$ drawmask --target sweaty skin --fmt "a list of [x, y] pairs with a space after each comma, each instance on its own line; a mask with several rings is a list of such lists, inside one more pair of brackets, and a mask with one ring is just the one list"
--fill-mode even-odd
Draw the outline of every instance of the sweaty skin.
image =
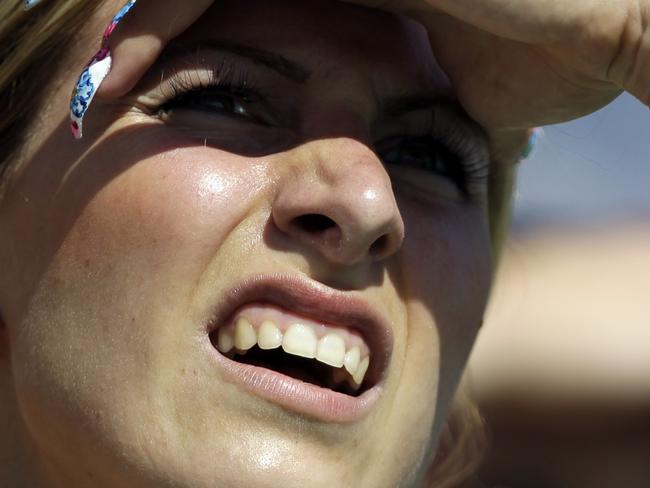
[[[626, 89], [648, 106], [650, 98], [650, 0], [528, 0], [515, 2], [507, 0], [355, 0], [350, 3], [380, 8], [412, 16], [427, 27], [434, 52], [443, 69], [449, 76], [463, 106], [471, 116], [489, 130], [518, 129], [564, 121], [588, 114], [606, 105]], [[181, 7], [173, 0], [140, 0], [137, 13], [119, 28], [111, 42], [115, 55], [114, 69], [102, 88], [102, 95], [112, 97], [127, 92], [155, 60], [166, 43], [187, 28], [212, 4], [214, 0], [196, 0]], [[449, 38], [463, 41], [449, 43]]]
[[[64, 115], [75, 74], [65, 70], [52, 84], [49, 100], [38, 112], [40, 124], [23, 149], [25, 161], [0, 211], [0, 308], [3, 320], [0, 419], [9, 418], [0, 445], [13, 459], [0, 467], [16, 477], [7, 486], [182, 487], [331, 487], [389, 488], [412, 485], [419, 467], [427, 465], [482, 318], [492, 274], [485, 178], [473, 198], [459, 200], [459, 188], [445, 176], [387, 167], [374, 149], [377, 142], [395, 137], [419, 140], [432, 115], [426, 111], [386, 117], [379, 101], [429, 94], [446, 96], [451, 89], [437, 67], [424, 29], [410, 20], [337, 2], [289, 0], [222, 0], [197, 23], [193, 23], [212, 2], [192, 1], [179, 10], [172, 0], [143, 0], [112, 38], [116, 66], [88, 124], [88, 137], [79, 143], [61, 144], [70, 137]], [[365, 300], [391, 323], [394, 346], [383, 395], [372, 414], [352, 426], [320, 422], [265, 401], [224, 380], [205, 329], [217, 302], [245, 277], [262, 274], [299, 276]], [[598, 66], [619, 66], [619, 73], [633, 73], [647, 51], [635, 29], [647, 16], [647, 6], [630, 16], [636, 2], [615, 2], [625, 13], [623, 21], [601, 0], [600, 16], [579, 14], [567, 42], [535, 48], [481, 31], [428, 9], [411, 14], [426, 21], [430, 38], [465, 108], [489, 130], [519, 129], [545, 121], [562, 120], [603, 106], [630, 83], [603, 81]], [[241, 57], [222, 53], [180, 59], [185, 82], [214, 71], [226, 59], [270, 94], [271, 113], [261, 112], [285, 123], [260, 125], [238, 117], [198, 110], [216, 101], [209, 97], [168, 108], [175, 65], [157, 54], [181, 31], [188, 42], [223, 41], [270, 50], [307, 67], [312, 77], [298, 84]], [[433, 118], [458, 131], [473, 153], [484, 154], [484, 138], [468, 120], [438, 106]], [[572, 17], [563, 12], [547, 18], [512, 4], [515, 16], [504, 17], [511, 25], [527, 19], [543, 31]], [[299, 217], [325, 214], [334, 224], [333, 231], [316, 238]], [[84, 64], [89, 33], [85, 31], [65, 62]], [[122, 2], [106, 4], [107, 15], [88, 20], [97, 36]], [[582, 41], [571, 50], [576, 37], [592, 47], [598, 59], [581, 69]], [[526, 55], [540, 51], [550, 67]], [[379, 257], [373, 244], [386, 235]], [[568, 10], [574, 3], [544, 2]], [[587, 36], [591, 28], [603, 25], [600, 35]], [[288, 144], [275, 148], [273, 144], [288, 135]]]
[[[291, 0], [221, 0], [170, 45], [133, 90], [121, 97], [96, 99], [82, 141], [70, 141], [65, 114], [69, 89], [78, 73], [62, 68], [38, 113], [40, 123], [23, 149], [25, 160], [0, 207], [0, 308], [4, 325], [0, 337], [0, 418], [9, 426], [0, 439], [0, 476], [0, 486], [126, 488], [240, 488], [409, 487], [433, 455], [455, 390], [483, 316], [493, 272], [485, 171], [489, 165], [483, 132], [457, 108], [448, 81], [435, 62], [424, 28], [410, 19], [339, 2]], [[293, 290], [298, 279], [350, 299], [361, 300], [381, 317], [394, 340], [379, 397], [364, 417], [325, 420], [248, 391], [209, 340], [208, 328], [227, 300], [247, 279], [273, 275]], [[114, 15], [114, 4], [106, 4], [89, 22], [74, 50], [62, 55], [64, 66], [82, 64], [93, 47], [90, 42]], [[291, 315], [306, 314], [304, 298], [275, 304]], [[453, 155], [437, 147], [445, 141]]]

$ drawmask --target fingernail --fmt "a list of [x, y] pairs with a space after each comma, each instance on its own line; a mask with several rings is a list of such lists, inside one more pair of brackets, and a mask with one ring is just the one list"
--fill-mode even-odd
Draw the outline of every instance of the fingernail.
[[542, 132], [542, 128], [534, 128], [531, 132], [526, 148], [522, 151], [521, 158], [523, 160], [529, 159], [532, 156], [537, 145]]
[[137, 0], [129, 0], [118, 12], [113, 18], [105, 30], [103, 36], [103, 43], [106, 44], [109, 38], [117, 26], [135, 4]]
[[70, 110], [71, 128], [73, 136], [77, 139], [83, 138], [83, 119], [88, 110], [93, 99], [99, 88], [110, 71], [112, 64], [112, 59], [111, 52], [108, 41], [111, 35], [119, 23], [135, 4], [137, 0], [131, 0], [124, 5], [114, 17], [104, 32], [102, 39], [102, 46], [98, 52], [89, 61], [79, 77], [73, 91], [70, 103]]
[[70, 106], [71, 129], [75, 139], [81, 139], [83, 136], [83, 119], [99, 87], [110, 71], [112, 59], [109, 47], [103, 47], [90, 61], [79, 77], [72, 95]]
[[25, 0], [24, 3], [24, 10], [29, 10], [37, 5], [42, 1], [40, 0]]

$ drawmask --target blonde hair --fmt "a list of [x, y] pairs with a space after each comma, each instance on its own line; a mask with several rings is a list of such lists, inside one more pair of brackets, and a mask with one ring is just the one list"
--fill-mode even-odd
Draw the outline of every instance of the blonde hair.
[[20, 152], [46, 96], [48, 86], [62, 68], [62, 54], [70, 51], [82, 27], [100, 5], [100, 1], [76, 0], [44, 1], [31, 10], [25, 12], [23, 0], [3, 0], [0, 4], [0, 111], [3, 116], [0, 121], [0, 195], [6, 189]]
[[475, 481], [476, 474], [483, 461], [487, 446], [487, 439], [484, 421], [477, 406], [464, 391], [460, 391], [453, 404], [447, 421], [443, 430], [439, 445], [433, 462], [423, 477], [421, 488], [459, 488], [464, 487], [466, 483]]
[[[3, 0], [0, 4], [0, 105], [3, 116], [0, 120], [0, 179], [4, 188], [16, 166], [15, 161], [27, 137], [50, 84], [61, 69], [62, 53], [69, 52], [82, 27], [101, 5], [101, 1], [77, 0], [48, 0], [29, 11], [24, 11], [24, 0]], [[477, 408], [462, 392], [452, 408], [435, 461], [425, 479], [425, 487], [448, 488], [457, 487], [471, 475], [479, 465], [485, 445], [482, 420]], [[489, 185], [489, 205], [491, 231], [495, 262], [505, 233], [514, 171], [501, 164], [499, 170], [492, 173]]]

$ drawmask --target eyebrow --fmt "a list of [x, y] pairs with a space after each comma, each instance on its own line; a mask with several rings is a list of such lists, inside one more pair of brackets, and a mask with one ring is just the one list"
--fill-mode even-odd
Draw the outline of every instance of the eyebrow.
[[[264, 66], [297, 83], [304, 84], [311, 78], [312, 72], [304, 66], [277, 53], [270, 51], [242, 44], [219, 40], [198, 41], [196, 44], [175, 46], [174, 50], [170, 53], [172, 57], [190, 52], [199, 52], [203, 50], [209, 50], [228, 53], [248, 59], [253, 62]], [[445, 95], [416, 94], [407, 96], [392, 97], [382, 101], [380, 109], [385, 116], [396, 117], [415, 111], [431, 109], [436, 106], [447, 105], [461, 111], [459, 104], [455, 99]]]
[[172, 57], [181, 53], [195, 52], [199, 52], [203, 50], [209, 50], [229, 53], [241, 57], [245, 58], [255, 63], [266, 67], [289, 79], [294, 82], [304, 84], [311, 76], [311, 71], [304, 66], [281, 55], [270, 51], [245, 45], [225, 41], [215, 40], [209, 40], [200, 42], [190, 46], [178, 46], [172, 54]]

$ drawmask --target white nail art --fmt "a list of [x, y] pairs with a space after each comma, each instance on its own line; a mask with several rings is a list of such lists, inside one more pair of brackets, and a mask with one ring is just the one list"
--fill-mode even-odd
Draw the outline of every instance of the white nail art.
[[[101, 49], [95, 55], [86, 66], [79, 77], [74, 89], [70, 105], [70, 116], [72, 133], [76, 139], [81, 139], [83, 135], [83, 119], [93, 99], [99, 88], [110, 71], [112, 64], [112, 59], [111, 52], [108, 42], [110, 36], [119, 23], [135, 4], [137, 0], [129, 0], [114, 17], [104, 32]], [[32, 2], [37, 2], [40, 0], [31, 0]]]
[[25, 0], [24, 3], [24, 8], [25, 10], [29, 10], [37, 5], [42, 1], [40, 0]]

